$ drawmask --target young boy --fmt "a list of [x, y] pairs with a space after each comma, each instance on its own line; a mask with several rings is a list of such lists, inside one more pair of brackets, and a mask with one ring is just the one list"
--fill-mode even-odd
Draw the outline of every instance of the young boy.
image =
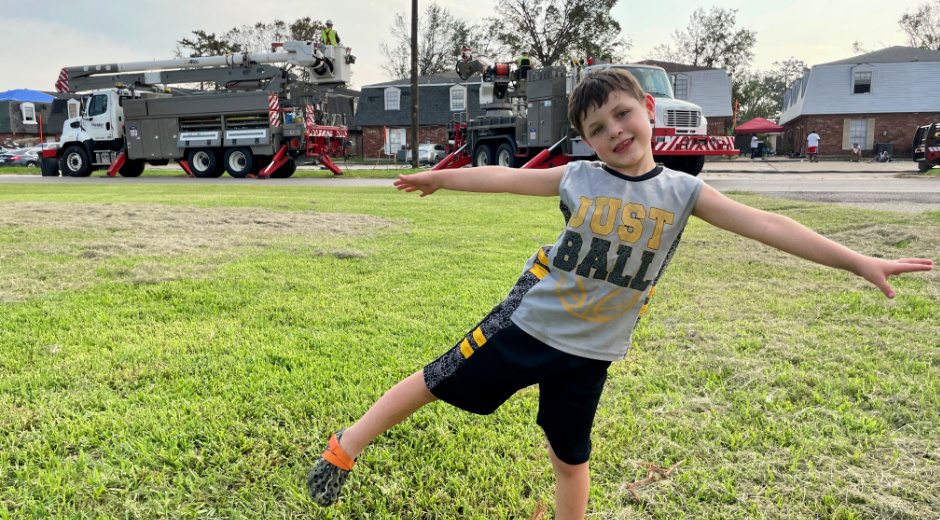
[[862, 256], [819, 235], [788, 218], [736, 203], [696, 178], [657, 166], [651, 153], [651, 121], [654, 117], [654, 98], [645, 94], [631, 75], [615, 68], [589, 73], [571, 94], [568, 117], [576, 130], [596, 152], [601, 162], [582, 161], [546, 170], [526, 170], [495, 167], [434, 171], [402, 176], [394, 183], [400, 189], [430, 195], [439, 189], [559, 197], [567, 224], [555, 246], [544, 246], [530, 258], [512, 292], [447, 353], [387, 391], [355, 424], [336, 433], [308, 475], [307, 489], [315, 502], [325, 506], [335, 502], [357, 456], [373, 439], [437, 398], [472, 413], [489, 414], [517, 390], [538, 383], [540, 395], [537, 422], [547, 435], [549, 455], [556, 478], [555, 519], [583, 519], [588, 499], [592, 424], [610, 363], [626, 357], [631, 335], [677, 245], [690, 214], [712, 224], [823, 265], [849, 270], [874, 284], [890, 299], [895, 295], [886, 278], [902, 273], [931, 270], [932, 261], [917, 259], [889, 261]]

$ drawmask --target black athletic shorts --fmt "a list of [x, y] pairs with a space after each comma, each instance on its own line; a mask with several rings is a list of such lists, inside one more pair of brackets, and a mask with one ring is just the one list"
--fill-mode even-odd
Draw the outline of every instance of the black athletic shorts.
[[539, 384], [539, 407], [537, 423], [543, 429], [556, 456], [565, 463], [575, 465], [588, 462], [591, 451], [590, 436], [597, 407], [605, 383], [610, 362], [579, 357], [555, 349], [534, 338], [506, 319], [496, 327], [492, 318], [507, 309], [498, 306], [487, 318], [448, 352], [424, 368], [425, 383], [434, 396], [463, 410], [483, 415], [491, 413], [518, 390], [534, 384]]

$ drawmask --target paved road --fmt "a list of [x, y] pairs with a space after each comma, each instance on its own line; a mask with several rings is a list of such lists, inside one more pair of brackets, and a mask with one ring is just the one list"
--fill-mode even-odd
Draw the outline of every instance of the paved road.
[[[783, 163], [735, 161], [706, 164], [706, 169], [701, 176], [706, 182], [720, 191], [746, 191], [775, 197], [810, 201], [829, 202], [861, 207], [894, 211], [919, 212], [926, 210], [940, 211], [940, 177], [907, 176], [908, 165], [900, 163], [883, 164], [821, 163]], [[61, 177], [55, 178], [30, 175], [0, 175], [0, 185], [8, 183], [52, 184], [164, 184], [254, 186], [310, 186], [391, 187], [392, 179], [355, 179], [338, 176], [330, 178], [258, 179], [235, 179], [227, 176], [216, 179], [192, 179], [178, 176], [170, 177], [109, 178], [100, 176], [83, 178]], [[789, 173], [781, 172], [783, 168], [800, 169]], [[765, 170], [771, 167], [775, 168], [772, 173]]]

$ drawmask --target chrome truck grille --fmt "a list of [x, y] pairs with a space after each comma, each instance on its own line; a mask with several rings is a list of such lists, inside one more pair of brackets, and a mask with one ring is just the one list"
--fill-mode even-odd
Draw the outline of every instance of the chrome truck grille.
[[665, 115], [665, 125], [668, 127], [674, 127], [678, 128], [685, 127], [696, 127], [700, 125], [701, 117], [701, 113], [698, 111], [686, 110], [666, 110]]

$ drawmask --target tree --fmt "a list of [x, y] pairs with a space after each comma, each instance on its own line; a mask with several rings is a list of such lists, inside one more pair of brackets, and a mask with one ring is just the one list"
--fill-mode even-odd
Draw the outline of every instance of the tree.
[[297, 20], [290, 24], [281, 20], [275, 20], [269, 23], [259, 22], [253, 25], [245, 25], [231, 29], [221, 36], [226, 40], [238, 44], [244, 52], [255, 53], [262, 53], [271, 52], [271, 43], [293, 40], [304, 41], [318, 41], [325, 24], [319, 21], [313, 21], [308, 16]]
[[790, 87], [797, 78], [802, 76], [806, 68], [806, 63], [791, 56], [788, 60], [781, 62], [776, 61], [771, 64], [776, 68], [770, 73], [782, 81], [783, 90]]
[[[460, 38], [470, 37], [473, 27], [452, 15], [449, 10], [434, 3], [429, 5], [419, 17], [418, 28], [418, 75], [435, 74], [452, 70], [460, 54]], [[411, 24], [404, 13], [396, 13], [390, 31], [392, 38], [391, 43], [385, 42], [380, 43], [380, 50], [385, 59], [381, 67], [390, 79], [401, 79], [410, 77], [411, 63]]]
[[548, 66], [575, 58], [604, 57], [622, 58], [631, 45], [630, 40], [620, 37], [621, 25], [612, 17], [611, 12], [618, 0], [497, 0], [495, 10], [498, 16], [486, 20], [499, 44], [497, 50], [514, 56], [524, 52], [536, 58], [542, 66]]
[[902, 15], [898, 23], [901, 29], [907, 37], [910, 46], [933, 50], [940, 50], [940, 0], [934, 2], [926, 2]]
[[732, 83], [733, 96], [738, 101], [738, 123], [745, 122], [756, 117], [761, 117], [775, 122], [781, 113], [783, 92], [785, 91], [783, 78], [775, 71], [771, 72], [753, 72], [745, 70], [739, 72], [738, 76]]
[[203, 31], [193, 31], [195, 39], [183, 39], [178, 41], [175, 51], [177, 57], [217, 56], [234, 53], [264, 53], [271, 52], [271, 43], [289, 40], [306, 41], [318, 41], [325, 26], [321, 21], [303, 17], [289, 24], [279, 19], [269, 23], [259, 22], [252, 25], [244, 25], [230, 29], [217, 38], [214, 33], [210, 34]]
[[737, 9], [723, 9], [719, 7], [712, 7], [708, 13], [702, 8], [697, 9], [690, 18], [690, 22], [684, 31], [676, 29], [673, 33], [673, 45], [660, 45], [655, 48], [653, 54], [656, 59], [692, 65], [724, 69], [734, 76], [737, 71], [745, 69], [753, 59], [753, 48], [756, 42], [756, 32], [736, 27]]
[[237, 44], [223, 39], [219, 41], [214, 33], [207, 33], [204, 31], [199, 30], [191, 32], [197, 37], [191, 40], [185, 38], [178, 41], [175, 51], [176, 58], [189, 57], [216, 56], [242, 52], [241, 47]]

